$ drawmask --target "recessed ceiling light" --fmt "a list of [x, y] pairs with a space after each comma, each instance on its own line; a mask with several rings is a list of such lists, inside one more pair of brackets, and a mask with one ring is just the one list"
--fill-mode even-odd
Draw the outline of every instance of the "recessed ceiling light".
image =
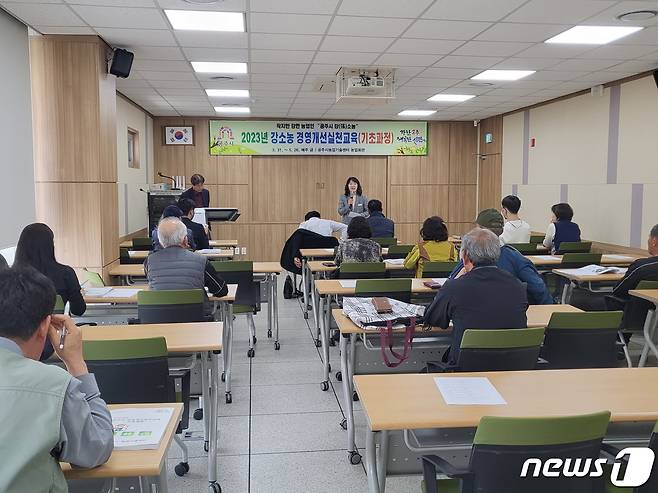
[[658, 11], [652, 10], [639, 10], [637, 11], [633, 11], [620, 14], [616, 17], [618, 20], [626, 22], [641, 21], [652, 19], [658, 15]]
[[427, 101], [436, 102], [462, 102], [466, 101], [475, 97], [474, 95], [447, 94], [437, 94], [427, 99]]
[[240, 12], [197, 11], [187, 10], [164, 10], [174, 30], [222, 31], [233, 32], [245, 32], [245, 23], [244, 14]]
[[434, 110], [404, 110], [400, 112], [399, 111], [398, 116], [402, 116], [419, 117], [429, 116], [437, 112]]
[[191, 62], [194, 71], [198, 73], [215, 73], [222, 74], [220, 73], [229, 74], [233, 73], [242, 74], [247, 74], [247, 64], [242, 62]]
[[512, 81], [518, 80], [528, 76], [536, 72], [533, 70], [486, 70], [471, 78], [473, 80], [489, 80]]
[[574, 44], [584, 44], [599, 45], [606, 44], [634, 33], [643, 29], [643, 27], [619, 26], [591, 26], [576, 26], [565, 31], [545, 41], [545, 43]]
[[239, 98], [249, 98], [249, 90], [227, 89], [206, 89], [206, 92], [209, 97]]
[[250, 114], [250, 108], [241, 106], [215, 106], [214, 108], [217, 113], [238, 114]]

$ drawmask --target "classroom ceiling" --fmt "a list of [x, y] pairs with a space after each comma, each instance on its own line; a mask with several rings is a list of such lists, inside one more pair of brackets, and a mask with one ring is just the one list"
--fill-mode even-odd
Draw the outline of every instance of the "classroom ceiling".
[[[0, 5], [42, 34], [97, 34], [114, 47], [126, 48], [136, 54], [130, 78], [117, 80], [117, 89], [155, 115], [215, 116], [214, 106], [225, 104], [249, 105], [252, 117], [303, 118], [397, 119], [397, 112], [407, 109], [434, 109], [438, 112], [426, 119], [447, 120], [473, 120], [499, 114], [658, 67], [658, 17], [629, 23], [615, 19], [621, 13], [646, 9], [658, 11], [658, 1], [556, 0], [225, 0], [204, 6], [202, 0], [28, 0], [9, 2], [0, 0]], [[397, 68], [397, 98], [389, 104], [335, 103], [335, 94], [314, 91], [317, 80], [330, 80], [341, 66], [384, 66]], [[246, 33], [173, 30], [163, 9], [209, 10], [245, 12]], [[544, 44], [545, 40], [577, 24], [645, 26], [641, 31], [604, 46]], [[194, 73], [190, 61], [248, 62], [248, 75], [232, 75], [232, 80], [214, 80], [212, 74]], [[536, 73], [516, 82], [499, 82], [485, 86], [474, 85], [470, 78], [485, 69], [536, 69]], [[250, 100], [208, 98], [204, 89], [250, 89]], [[470, 94], [478, 96], [463, 103], [430, 103], [427, 98], [441, 92], [452, 94]]]

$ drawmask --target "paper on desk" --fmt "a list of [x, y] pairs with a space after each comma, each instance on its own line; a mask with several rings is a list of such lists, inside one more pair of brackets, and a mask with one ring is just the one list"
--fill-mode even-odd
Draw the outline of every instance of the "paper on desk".
[[574, 275], [590, 276], [594, 275], [611, 274], [623, 274], [628, 270], [625, 268], [614, 267], [608, 266], [601, 266], [592, 264], [576, 269], [564, 269], [564, 272]]
[[608, 259], [614, 260], [625, 261], [633, 261], [635, 257], [625, 256], [627, 255], [613, 254], [607, 254], [603, 256]]
[[547, 261], [556, 260], [560, 260], [560, 258], [554, 255], [534, 255], [530, 258]]
[[104, 296], [111, 291], [112, 291], [112, 287], [90, 287], [84, 289], [84, 294], [89, 297], [102, 297]]
[[196, 253], [203, 254], [223, 254], [229, 252], [222, 249], [216, 248], [209, 248], [207, 249], [202, 249], [196, 250]]
[[384, 262], [391, 265], [403, 265], [405, 259], [385, 259]]
[[450, 278], [432, 278], [432, 282], [438, 284], [442, 287], [449, 279]]
[[346, 288], [355, 288], [357, 280], [339, 280], [341, 287]]
[[121, 408], [111, 410], [114, 433], [114, 448], [125, 450], [144, 450], [157, 449], [175, 409], [168, 408]]
[[136, 296], [142, 289], [112, 289], [102, 297], [110, 298], [130, 298]]
[[451, 405], [506, 405], [507, 403], [496, 389], [486, 377], [435, 377], [434, 380], [446, 404]]

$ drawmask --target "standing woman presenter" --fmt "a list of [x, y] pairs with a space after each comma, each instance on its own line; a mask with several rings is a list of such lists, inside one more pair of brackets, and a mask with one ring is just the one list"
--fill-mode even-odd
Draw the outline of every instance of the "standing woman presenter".
[[361, 216], [366, 217], [368, 216], [368, 212], [367, 208], [368, 198], [363, 194], [360, 182], [357, 177], [349, 177], [345, 185], [344, 194], [340, 195], [337, 209], [342, 218], [343, 223], [348, 224], [353, 217]]

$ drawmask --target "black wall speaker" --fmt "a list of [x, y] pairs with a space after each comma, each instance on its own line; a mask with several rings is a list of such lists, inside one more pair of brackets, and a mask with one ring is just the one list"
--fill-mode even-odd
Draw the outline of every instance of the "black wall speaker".
[[656, 70], [654, 70], [653, 75], [654, 80], [657, 87], [658, 89], [658, 69]]
[[129, 76], [134, 57], [133, 53], [123, 49], [115, 49], [113, 55], [112, 61], [110, 69], [110, 73], [118, 77], [125, 78]]

